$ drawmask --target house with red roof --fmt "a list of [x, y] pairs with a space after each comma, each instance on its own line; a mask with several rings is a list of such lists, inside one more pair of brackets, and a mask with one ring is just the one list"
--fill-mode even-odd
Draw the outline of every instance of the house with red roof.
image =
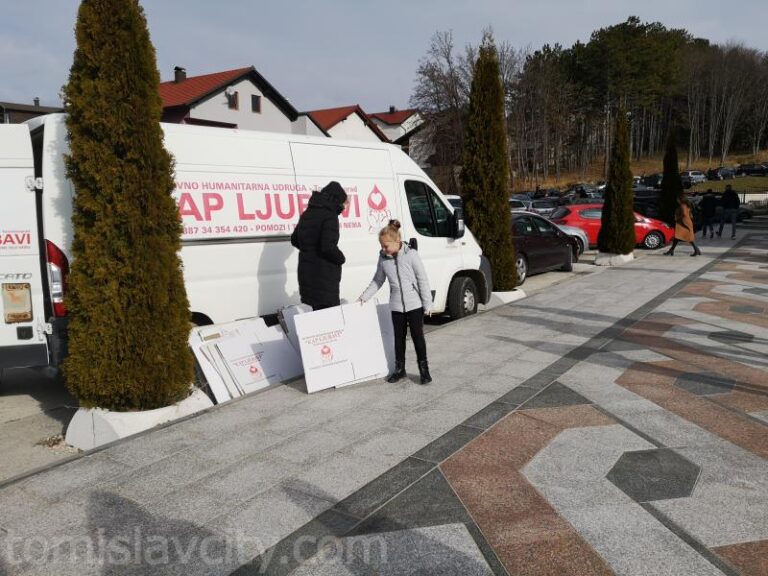
[[368, 115], [384, 134], [394, 143], [400, 145], [406, 153], [423, 168], [429, 168], [429, 158], [435, 153], [425, 129], [426, 124], [421, 114], [415, 109], [398, 110], [391, 105], [387, 112], [373, 113]]
[[377, 125], [380, 129], [393, 143], [400, 144], [423, 126], [424, 121], [419, 111], [415, 109], [397, 110], [394, 106], [390, 106], [389, 111], [369, 114], [369, 116]]
[[369, 141], [390, 142], [388, 138], [371, 118], [363, 111], [359, 105], [352, 105], [343, 107], [315, 110], [306, 113], [313, 121], [332, 137], [344, 139]]
[[322, 136], [329, 136], [312, 118], [305, 114], [300, 114], [287, 99], [274, 88], [254, 67], [250, 66], [226, 71], [196, 76], [187, 76], [185, 68], [179, 67], [174, 68], [174, 80], [161, 82], [159, 89], [163, 104], [163, 122], [192, 124]]

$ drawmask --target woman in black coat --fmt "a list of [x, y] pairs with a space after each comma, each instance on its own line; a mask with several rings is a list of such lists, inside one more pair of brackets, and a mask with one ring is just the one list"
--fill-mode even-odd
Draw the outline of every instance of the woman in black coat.
[[343, 210], [348, 196], [338, 182], [332, 181], [320, 191], [314, 191], [291, 237], [291, 244], [299, 250], [298, 279], [301, 302], [310, 306], [315, 310], [333, 307], [340, 304], [339, 288], [341, 279], [341, 268], [345, 261], [344, 255], [338, 247], [339, 235], [339, 215]]

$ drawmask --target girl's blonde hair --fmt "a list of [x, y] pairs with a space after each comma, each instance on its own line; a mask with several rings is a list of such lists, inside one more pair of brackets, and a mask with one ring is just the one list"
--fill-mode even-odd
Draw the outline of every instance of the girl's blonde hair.
[[397, 219], [389, 220], [388, 224], [380, 230], [379, 235], [379, 239], [389, 242], [401, 242], [401, 234], [400, 232], [401, 224]]

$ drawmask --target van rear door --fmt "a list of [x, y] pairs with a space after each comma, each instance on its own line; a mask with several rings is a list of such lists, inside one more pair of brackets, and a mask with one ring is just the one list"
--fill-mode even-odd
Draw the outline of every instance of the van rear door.
[[48, 358], [42, 272], [36, 200], [34, 162], [29, 128], [25, 125], [0, 125], [0, 368], [48, 365]]

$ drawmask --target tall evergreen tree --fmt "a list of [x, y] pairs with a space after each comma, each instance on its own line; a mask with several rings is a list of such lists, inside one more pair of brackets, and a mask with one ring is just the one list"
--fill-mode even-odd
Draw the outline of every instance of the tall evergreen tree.
[[64, 92], [71, 152], [67, 160], [67, 171], [75, 186], [73, 258], [66, 304], [69, 311], [69, 357], [63, 366], [69, 387], [84, 406], [97, 406], [114, 410], [151, 409], [168, 405], [186, 396], [193, 377], [191, 356], [188, 349], [189, 312], [179, 255], [181, 226], [175, 201], [171, 195], [174, 187], [172, 158], [163, 147], [163, 136], [159, 123], [162, 109], [155, 53], [149, 37], [145, 15], [137, 0], [82, 0], [76, 26], [77, 49]]
[[467, 222], [492, 266], [494, 290], [506, 291], [514, 288], [516, 281], [514, 248], [511, 235], [511, 218], [508, 201], [509, 192], [508, 187], [509, 169], [507, 157], [507, 142], [505, 130], [504, 95], [500, 78], [497, 52], [491, 33], [485, 33], [474, 68], [470, 97], [469, 115], [465, 136], [465, 149], [461, 174], [462, 192], [465, 201]]
[[612, 147], [608, 177], [602, 214], [601, 228], [598, 237], [598, 247], [600, 252], [616, 254], [631, 254], [636, 243], [634, 229], [635, 222], [633, 208], [632, 176], [629, 159], [629, 135], [627, 115], [623, 109], [619, 109], [616, 115], [615, 136]]
[[675, 129], [671, 128], [668, 134], [665, 153], [663, 161], [663, 176], [661, 186], [660, 204], [659, 209], [662, 220], [672, 226], [674, 226], [675, 218], [675, 214], [678, 204], [678, 198], [684, 194], [679, 168], [677, 149], [676, 134]]

